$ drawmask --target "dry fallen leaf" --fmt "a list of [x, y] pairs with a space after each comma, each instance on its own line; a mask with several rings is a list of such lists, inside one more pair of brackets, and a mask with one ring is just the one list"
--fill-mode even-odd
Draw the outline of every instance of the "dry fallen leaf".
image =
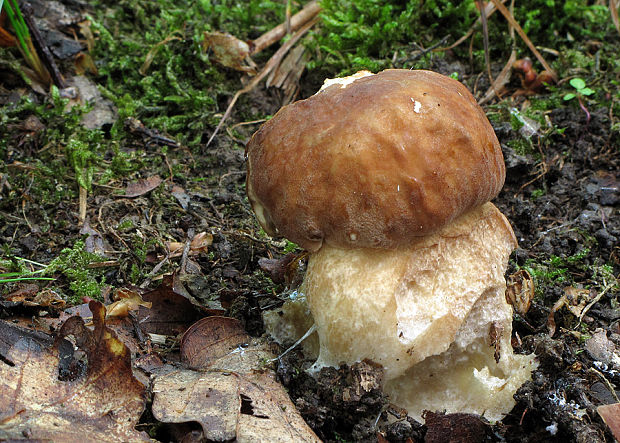
[[75, 57], [74, 62], [75, 70], [76, 74], [81, 75], [88, 73], [95, 75], [98, 75], [98, 70], [92, 58], [89, 53], [79, 52]]
[[585, 345], [585, 349], [595, 361], [601, 362], [608, 365], [612, 365], [620, 368], [620, 351], [614, 342], [607, 337], [607, 331], [601, 328], [597, 328], [589, 339], [586, 340]]
[[125, 193], [123, 197], [127, 197], [131, 198], [140, 196], [145, 194], [155, 189], [161, 184], [163, 180], [159, 176], [155, 175], [145, 179], [141, 179], [135, 182], [130, 183], [126, 186]]
[[152, 304], [151, 302], [144, 301], [138, 292], [128, 289], [119, 289], [115, 294], [115, 301], [106, 307], [107, 314], [105, 318], [118, 317], [126, 317], [130, 311], [137, 311], [140, 306], [151, 308]]
[[[129, 351], [104, 324], [105, 310], [102, 304], [94, 301], [89, 304], [93, 314], [94, 330], [87, 329], [81, 317], [72, 317], [62, 326], [52, 348], [47, 346], [48, 341], [30, 336], [19, 336], [3, 354], [0, 363], [0, 439], [36, 439], [69, 442], [82, 442], [86, 439], [93, 441], [149, 441], [148, 436], [133, 429], [145, 407], [144, 386], [133, 377]], [[74, 355], [74, 346], [64, 338], [70, 335], [74, 337], [78, 350]]]
[[[215, 32], [204, 32], [203, 50], [212, 50], [212, 59], [226, 67], [253, 74], [257, 72], [256, 66], [249, 57], [250, 51], [250, 46], [245, 42], [227, 33]], [[243, 64], [245, 60], [247, 64]]]
[[104, 240], [102, 234], [91, 227], [89, 218], [86, 218], [83, 225], [80, 229], [80, 235], [86, 235], [85, 242], [85, 251], [91, 253], [97, 254], [103, 257], [107, 256], [105, 255], [106, 248], [104, 244]]
[[[194, 236], [190, 243], [190, 246], [188, 255], [197, 255], [201, 253], [206, 253], [209, 247], [213, 241], [213, 235], [209, 233], [205, 232], [200, 232]], [[170, 252], [169, 255], [170, 258], [181, 256], [185, 247], [185, 243], [181, 242], [166, 242], [166, 246]]]
[[184, 334], [181, 340], [181, 359], [192, 368], [197, 369], [203, 369], [208, 367], [214, 362], [228, 355], [241, 345], [250, 340], [243, 326], [239, 320], [227, 317], [217, 316], [213, 316], [204, 318], [193, 324]]
[[316, 442], [320, 441], [299, 415], [284, 389], [276, 380], [274, 371], [265, 365], [273, 356], [266, 341], [261, 339], [251, 339], [243, 330], [238, 321], [222, 317], [209, 317], [192, 326], [183, 337], [181, 348], [183, 359], [202, 371], [186, 370], [176, 370], [154, 379], [152, 413], [158, 420], [169, 423], [197, 422], [202, 426], [204, 436], [208, 441], [268, 442]]
[[560, 298], [553, 306], [549, 314], [547, 322], [547, 326], [549, 330], [549, 336], [552, 337], [555, 333], [556, 328], [555, 317], [555, 313], [565, 306], [575, 317], [579, 318], [591, 297], [590, 290], [586, 289], [575, 288], [571, 286], [564, 288], [564, 293]]
[[223, 310], [208, 309], [194, 302], [187, 293], [177, 275], [165, 275], [160, 286], [142, 296], [144, 301], [152, 303], [151, 308], [139, 307], [138, 316], [139, 324], [144, 332], [172, 336], [180, 335], [194, 322], [207, 315], [221, 315]]
[[259, 258], [258, 263], [260, 267], [264, 272], [268, 273], [271, 279], [276, 283], [285, 283], [288, 288], [296, 288], [302, 282], [305, 269], [305, 259], [308, 253], [289, 253], [279, 258]]
[[598, 407], [597, 410], [598, 413], [610, 429], [614, 437], [618, 441], [620, 441], [620, 403], [614, 403], [616, 404], [603, 405]]
[[528, 271], [522, 269], [509, 276], [507, 280], [507, 286], [505, 294], [508, 303], [512, 305], [515, 310], [519, 315], [523, 316], [528, 312], [535, 293], [534, 288], [535, 288], [533, 280]]

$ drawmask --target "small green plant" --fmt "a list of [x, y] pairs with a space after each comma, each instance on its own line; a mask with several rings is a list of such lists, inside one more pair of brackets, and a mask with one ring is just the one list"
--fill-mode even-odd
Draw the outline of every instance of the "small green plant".
[[[15, 33], [18, 43], [18, 48], [27, 63], [35, 72], [41, 81], [46, 84], [50, 84], [51, 78], [47, 70], [40, 59], [32, 41], [29, 30], [16, 0], [7, 0], [4, 10], [5, 10], [10, 23]], [[0, 2], [0, 11], [2, 10], [3, 2]]]
[[580, 96], [589, 96], [595, 93], [595, 91], [587, 86], [586, 82], [581, 78], [577, 77], [570, 80], [569, 83], [575, 90], [575, 92], [569, 92], [563, 96], [563, 100], [568, 101]]
[[[10, 257], [12, 258], [0, 260], [0, 269], [7, 270], [12, 270], [12, 272], [4, 272], [0, 273], [0, 283], [18, 282], [32, 280], [54, 280], [54, 278], [48, 277], [43, 277], [38, 274], [44, 273], [47, 266], [21, 257]], [[35, 271], [28, 269], [24, 264], [31, 264], [43, 268]]]
[[579, 103], [579, 107], [583, 110], [586, 115], [586, 125], [588, 124], [591, 118], [590, 112], [584, 104], [583, 97], [592, 95], [595, 91], [588, 87], [583, 79], [579, 78], [572, 78], [569, 83], [574, 87], [576, 91], [574, 92], [567, 93], [563, 98], [566, 102], [576, 97]]

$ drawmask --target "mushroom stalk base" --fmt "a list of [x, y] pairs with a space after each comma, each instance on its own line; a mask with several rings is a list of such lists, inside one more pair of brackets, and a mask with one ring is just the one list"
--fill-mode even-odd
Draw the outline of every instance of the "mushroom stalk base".
[[302, 287], [317, 328], [321, 350], [313, 369], [371, 359], [385, 368], [386, 390], [394, 403], [406, 408], [412, 417], [420, 418], [424, 409], [479, 413], [492, 421], [500, 419], [514, 407], [513, 393], [528, 379], [536, 365], [533, 356], [515, 355], [511, 347], [512, 309], [505, 299], [505, 272], [509, 255], [516, 245], [513, 231], [505, 218], [494, 205], [487, 203], [463, 215], [435, 234], [422, 238], [410, 247], [393, 250], [356, 249], [347, 250], [324, 246], [310, 257], [306, 276]]

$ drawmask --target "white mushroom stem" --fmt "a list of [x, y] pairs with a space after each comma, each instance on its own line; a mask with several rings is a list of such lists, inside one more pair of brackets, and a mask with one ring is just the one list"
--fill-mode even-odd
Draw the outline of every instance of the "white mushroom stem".
[[[488, 203], [466, 213], [435, 234], [423, 238], [409, 247], [395, 250], [339, 249], [325, 245], [310, 257], [306, 276], [302, 288], [315, 321], [321, 348], [314, 369], [370, 359], [385, 367], [386, 389], [393, 402], [408, 409], [411, 415], [419, 418], [424, 409], [446, 409], [450, 411], [483, 413], [488, 419], [499, 419], [513, 407], [513, 393], [529, 376], [535, 364], [531, 356], [514, 355], [510, 344], [512, 311], [505, 299], [505, 271], [509, 255], [516, 245], [513, 231], [505, 218], [494, 205]], [[497, 350], [498, 362], [493, 357]]]

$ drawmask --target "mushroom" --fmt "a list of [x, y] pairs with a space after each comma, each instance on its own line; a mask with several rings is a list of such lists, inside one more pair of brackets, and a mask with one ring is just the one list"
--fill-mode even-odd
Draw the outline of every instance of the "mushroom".
[[300, 290], [305, 296], [321, 343], [314, 369], [369, 359], [384, 366], [385, 388], [392, 402], [407, 409], [412, 416], [420, 419], [423, 409], [478, 413], [491, 420], [500, 419], [514, 407], [513, 395], [536, 366], [533, 356], [515, 355], [511, 346], [512, 308], [506, 301], [504, 274], [511, 251], [516, 247], [516, 239], [508, 221], [490, 201], [499, 193], [506, 175], [501, 147], [484, 113], [466, 87], [455, 80], [433, 72], [417, 70], [386, 70], [374, 75], [364, 71], [343, 79], [329, 80], [317, 94], [284, 107], [255, 133], [247, 145], [247, 194], [259, 223], [270, 236], [284, 236], [309, 251], [307, 271]]

